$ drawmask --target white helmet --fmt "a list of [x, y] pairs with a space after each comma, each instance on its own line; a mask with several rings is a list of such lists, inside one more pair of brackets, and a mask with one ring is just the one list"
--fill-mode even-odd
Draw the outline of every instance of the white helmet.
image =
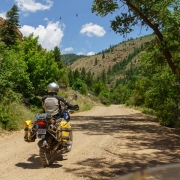
[[59, 92], [59, 88], [60, 89], [58, 84], [54, 82], [50, 83], [47, 87], [47, 89], [48, 93], [52, 92], [57, 93]]

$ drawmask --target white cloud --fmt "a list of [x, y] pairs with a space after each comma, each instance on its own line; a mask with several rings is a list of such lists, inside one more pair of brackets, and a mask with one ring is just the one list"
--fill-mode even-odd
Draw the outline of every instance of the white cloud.
[[95, 52], [90, 52], [86, 54], [88, 55], [87, 56], [95, 55]]
[[54, 3], [50, 0], [46, 0], [46, 5], [44, 5], [40, 3], [36, 2], [36, 0], [15, 0], [15, 2], [16, 2], [19, 9], [25, 12], [35, 12], [39, 10], [46, 10], [51, 8], [53, 4]]
[[77, 55], [84, 55], [84, 52], [78, 52]]
[[61, 42], [64, 35], [63, 31], [65, 27], [65, 25], [60, 25], [59, 22], [54, 23], [52, 22], [48, 22], [47, 26], [45, 27], [41, 25], [40, 25], [36, 28], [31, 26], [25, 25], [20, 28], [21, 33], [22, 31], [23, 36], [29, 36], [29, 34], [33, 33], [35, 37], [39, 36], [39, 41], [38, 39], [39, 44], [41, 44], [43, 48], [47, 48], [45, 49], [50, 50], [54, 49], [55, 46], [59, 46], [59, 45]]
[[48, 21], [48, 20], [47, 16], [45, 19], [44, 17], [44, 21]]
[[103, 27], [100, 26], [96, 24], [90, 23], [83, 25], [81, 31], [80, 29], [80, 34], [85, 34], [90, 37], [95, 36], [101, 37], [105, 35], [106, 32]]
[[3, 17], [1, 18], [6, 19], [6, 12], [2, 12], [1, 14], [0, 12], [0, 17]]
[[68, 47], [70, 48], [65, 48], [64, 51], [66, 52], [70, 52], [74, 50], [72, 47]]

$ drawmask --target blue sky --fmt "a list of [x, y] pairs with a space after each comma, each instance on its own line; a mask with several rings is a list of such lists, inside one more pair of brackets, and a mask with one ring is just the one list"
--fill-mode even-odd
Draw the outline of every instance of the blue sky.
[[19, 9], [19, 18], [21, 27], [20, 30], [24, 36], [28, 36], [30, 33], [34, 33], [34, 36], [39, 36], [39, 42], [42, 46], [48, 50], [52, 50], [55, 46], [59, 46], [62, 55], [63, 54], [72, 53], [82, 55], [92, 55], [102, 51], [111, 46], [109, 45], [115, 45], [132, 37], [133, 38], [140, 37], [153, 32], [151, 31], [146, 31], [137, 27], [133, 33], [129, 34], [127, 38], [124, 38], [120, 35], [115, 33], [110, 27], [110, 20], [113, 20], [118, 13], [110, 14], [105, 17], [96, 16], [96, 14], [91, 12], [91, 9], [93, 0], [0, 0], [0, 17], [5, 18], [6, 12], [10, 10], [15, 3]]

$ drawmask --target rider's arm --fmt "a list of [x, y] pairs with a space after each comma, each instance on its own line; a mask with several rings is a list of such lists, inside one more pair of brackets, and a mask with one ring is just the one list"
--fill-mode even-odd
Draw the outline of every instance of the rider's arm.
[[67, 101], [65, 101], [67, 100], [62, 97], [58, 96], [57, 97], [59, 101], [65, 103], [63, 104], [69, 108], [73, 108], [75, 106], [71, 104]]

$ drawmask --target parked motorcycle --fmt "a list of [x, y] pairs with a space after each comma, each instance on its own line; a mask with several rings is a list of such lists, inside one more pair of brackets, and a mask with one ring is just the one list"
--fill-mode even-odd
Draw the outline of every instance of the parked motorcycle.
[[[25, 127], [24, 131], [25, 133], [24, 140], [27, 142], [35, 142], [36, 138], [40, 139], [38, 143], [40, 160], [43, 166], [45, 167], [50, 165], [54, 162], [54, 158], [56, 153], [61, 154], [67, 153], [71, 151], [73, 140], [73, 136], [72, 129], [70, 121], [70, 112], [75, 110], [79, 110], [79, 106], [75, 104], [74, 108], [69, 109], [68, 107], [64, 107], [62, 110], [62, 117], [57, 119], [53, 117], [46, 113], [41, 114], [37, 114], [34, 120], [34, 121], [29, 120], [25, 121]], [[78, 95], [74, 95], [71, 101], [74, 99], [76, 100]]]

